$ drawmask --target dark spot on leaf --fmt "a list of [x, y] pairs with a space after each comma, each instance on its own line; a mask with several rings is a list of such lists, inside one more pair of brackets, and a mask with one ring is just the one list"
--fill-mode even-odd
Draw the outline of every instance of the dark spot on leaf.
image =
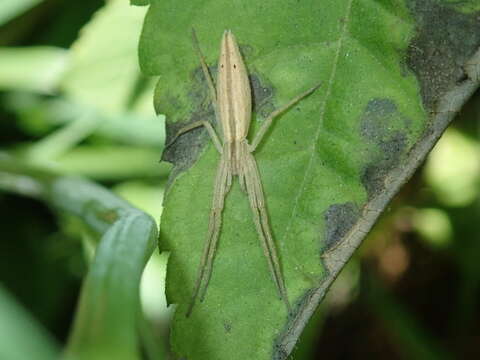
[[[166, 127], [166, 144], [170, 145], [164, 149], [161, 160], [169, 162], [174, 165], [169, 178], [169, 183], [180, 173], [188, 169], [195, 163], [203, 148], [211, 140], [203, 126], [191, 130], [181, 135], [172, 144], [171, 141], [182, 128], [192, 123], [200, 120], [204, 120], [208, 121], [216, 128], [214, 112], [209, 89], [202, 69], [199, 66], [194, 72], [192, 76], [192, 85], [188, 95], [196, 111], [191, 113], [189, 119], [184, 119], [174, 122], [167, 122]], [[210, 73], [214, 78], [216, 75], [216, 68], [209, 68]], [[177, 109], [180, 114], [183, 109]], [[175, 99], [172, 99], [173, 104]]]
[[405, 136], [400, 132], [395, 132], [390, 140], [383, 142], [379, 144], [383, 151], [383, 156], [379, 159], [368, 164], [365, 168], [361, 180], [367, 191], [368, 197], [369, 200], [385, 189], [384, 181], [389, 172], [395, 167], [400, 160], [400, 158], [405, 148], [406, 142]]
[[361, 124], [361, 135], [377, 143], [384, 137], [387, 135], [387, 130], [383, 123], [383, 119], [387, 118], [396, 112], [397, 110], [395, 103], [389, 99], [372, 99], [367, 105]]
[[360, 131], [363, 138], [367, 140], [367, 154], [371, 159], [364, 168], [361, 180], [367, 192], [369, 200], [384, 189], [384, 181], [389, 172], [401, 161], [401, 157], [405, 153], [407, 146], [407, 138], [405, 134], [408, 130], [411, 124], [411, 120], [400, 113], [392, 100], [388, 99], [373, 99], [368, 103], [361, 120]]
[[106, 223], [111, 224], [118, 220], [119, 216], [118, 209], [105, 207], [103, 204], [95, 200], [87, 201], [82, 212], [87, 213], [91, 212], [95, 214], [98, 220], [102, 221]]
[[456, 84], [459, 85], [468, 80], [469, 78], [467, 74], [468, 73], [463, 73], [461, 77], [458, 80], [457, 78]]
[[261, 79], [257, 76], [252, 74], [248, 76], [251, 88], [253, 95], [252, 103], [252, 107], [255, 112], [263, 117], [267, 117], [273, 110], [274, 106], [272, 102], [273, 92], [271, 88], [262, 84]]
[[324, 251], [327, 251], [339, 243], [355, 224], [360, 216], [360, 210], [357, 205], [352, 202], [347, 202], [340, 204], [334, 204], [329, 206], [324, 215], [326, 227]]
[[232, 328], [232, 326], [230, 322], [225, 321], [223, 324], [224, 328], [226, 333], [230, 333]]
[[438, 0], [409, 0], [410, 11], [416, 22], [416, 30], [417, 34], [408, 47], [407, 60], [407, 65], [416, 75], [420, 82], [422, 96], [425, 107], [431, 111], [435, 110], [435, 103], [443, 94], [465, 76], [463, 66], [480, 45], [480, 23], [478, 19], [480, 12], [468, 14], [458, 12], [454, 10], [454, 5], [442, 5]]
[[244, 44], [240, 44], [239, 46], [241, 55], [242, 55], [244, 61], [247, 63], [249, 62], [249, 58], [254, 54], [254, 49], [252, 46]]
[[[180, 173], [191, 167], [196, 161], [199, 155], [207, 142], [210, 140], [208, 134], [202, 126], [187, 132], [178, 137], [169, 147], [164, 149], [161, 160], [174, 164], [174, 167], [170, 176], [175, 177]], [[193, 119], [187, 123], [175, 123], [167, 125], [167, 138], [166, 143], [169, 144], [169, 142], [179, 131], [181, 129], [189, 124], [201, 119], [201, 118], [194, 115]]]
[[107, 210], [104, 212], [98, 212], [97, 215], [99, 218], [108, 223], [113, 224], [119, 217], [117, 211], [113, 210]]

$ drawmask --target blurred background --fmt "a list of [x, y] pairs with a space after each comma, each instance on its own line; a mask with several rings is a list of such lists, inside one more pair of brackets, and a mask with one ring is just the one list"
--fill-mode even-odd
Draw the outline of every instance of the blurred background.
[[[127, 0], [87, 0], [75, 2], [64, 0], [1, 0], [0, 5], [0, 174], [4, 159], [61, 174], [81, 175], [101, 183], [159, 220], [169, 166], [159, 161], [165, 137], [163, 117], [154, 115], [152, 96], [156, 79], [143, 77], [138, 67], [137, 46], [146, 7], [130, 7]], [[341, 274], [301, 338], [291, 359], [359, 359], [367, 356], [371, 359], [480, 359], [480, 240], [478, 225], [480, 217], [480, 93], [476, 93], [453, 122], [423, 166], [397, 196], [379, 222]], [[0, 191], [0, 347], [10, 326], [4, 319], [16, 320], [11, 309], [25, 310], [29, 317], [53, 343], [65, 344], [71, 327], [82, 280], [92, 256], [93, 241], [73, 217], [53, 211], [42, 202], [5, 191]], [[167, 332], [170, 313], [165, 304], [163, 282], [166, 259], [155, 252], [143, 276], [141, 294], [144, 311], [161, 335]], [[5, 176], [0, 176], [0, 187], [7, 189]]]

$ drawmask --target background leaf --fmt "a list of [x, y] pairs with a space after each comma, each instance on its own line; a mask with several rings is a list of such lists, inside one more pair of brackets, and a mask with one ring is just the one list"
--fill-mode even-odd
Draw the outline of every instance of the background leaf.
[[29, 358], [35, 353], [35, 359], [42, 360], [50, 360], [55, 358], [58, 354], [57, 346], [55, 343], [26, 311], [17, 304], [13, 298], [4, 287], [0, 285], [0, 315], [2, 319], [0, 323], [0, 357], [4, 359], [17, 360]]
[[0, 49], [0, 89], [9, 89], [33, 91], [43, 93], [51, 93], [58, 85], [60, 79], [63, 74], [68, 63], [67, 52], [63, 49], [52, 47], [40, 47], [12, 48], [5, 47]]
[[[152, 102], [153, 83], [140, 74], [136, 48], [146, 8], [133, 8], [124, 0], [101, 1], [88, 0], [75, 5], [53, 1], [28, 13], [19, 26], [14, 22], [3, 28], [0, 35], [2, 43], [9, 43], [19, 28], [27, 29], [38, 21], [42, 25], [24, 41], [25, 45], [38, 42], [49, 46], [2, 47], [5, 74], [0, 69], [2, 129], [19, 128], [15, 134], [24, 134], [9, 140], [10, 133], [2, 131], [2, 147], [0, 157], [0, 181], [2, 206], [11, 198], [14, 203], [31, 202], [38, 222], [28, 221], [26, 216], [10, 215], [19, 220], [5, 227], [1, 251], [9, 260], [1, 262], [2, 278], [21, 301], [27, 301], [30, 310], [66, 348], [66, 356], [70, 358], [102, 359], [112, 357], [129, 360], [147, 355], [150, 359], [164, 359], [165, 350], [161, 344], [169, 321], [163, 294], [166, 257], [157, 256], [145, 267], [156, 246], [157, 226], [152, 216], [159, 218], [164, 185], [163, 170], [158, 164], [164, 133], [162, 118], [155, 115]], [[92, 182], [65, 176], [69, 174], [82, 175], [109, 181], [112, 191]], [[117, 191], [143, 209], [148, 208], [150, 216], [113, 194]], [[85, 272], [86, 278], [75, 314], [77, 287]], [[52, 76], [48, 77], [56, 65], [57, 58], [63, 60], [63, 67]], [[57, 43], [59, 38], [69, 38], [73, 32], [72, 40], [61, 49]], [[4, 193], [11, 192], [33, 197], [41, 201], [27, 200]], [[51, 227], [43, 229], [41, 210], [42, 206]], [[18, 226], [24, 220], [29, 226]]]
[[[113, 0], [107, 3], [82, 30], [81, 36], [73, 45], [71, 49], [71, 65], [66, 74], [63, 83], [63, 87], [69, 98], [86, 105], [94, 106], [102, 111], [110, 114], [124, 111], [137, 101], [141, 93], [145, 91], [151, 95], [153, 79], [147, 79], [139, 72], [137, 59], [138, 31], [146, 12], [146, 8], [130, 6], [126, 1]], [[151, 102], [144, 102], [144, 114], [153, 115]], [[109, 34], [109, 36], [99, 36], [99, 34]], [[119, 22], [122, 26], [118, 26]]]
[[101, 238], [82, 290], [75, 321], [66, 350], [66, 359], [102, 359], [109, 356], [129, 360], [141, 358], [141, 345], [139, 332], [143, 325], [139, 294], [141, 277], [145, 266], [157, 244], [157, 226], [152, 217], [135, 208], [103, 187], [85, 180], [74, 178], [57, 176], [15, 163], [4, 158], [0, 162], [0, 183], [2, 187], [21, 194], [41, 198], [63, 214], [80, 218], [85, 226], [84, 233], [96, 238]]
[[[141, 358], [138, 332], [140, 327], [139, 320], [141, 316], [139, 293], [139, 286], [142, 273], [147, 262], [156, 246], [157, 231], [155, 221], [145, 214], [130, 208], [107, 207], [102, 203], [102, 208], [95, 211], [103, 213], [106, 217], [119, 217], [104, 234], [98, 247], [82, 292], [74, 326], [67, 349], [67, 358], [78, 359], [103, 359], [112, 356], [118, 359], [132, 360]], [[98, 191], [89, 189], [88, 193], [100, 195]], [[68, 184], [62, 184], [58, 187], [69, 186], [68, 181], [64, 181]], [[91, 203], [92, 199], [83, 198]], [[111, 196], [105, 192], [105, 196]]]
[[[158, 166], [159, 150], [163, 144], [165, 136], [163, 117], [155, 115], [151, 97], [155, 79], [148, 79], [140, 73], [137, 53], [138, 39], [146, 8], [132, 7], [124, 0], [114, 0], [106, 3], [81, 30], [80, 35], [69, 50], [52, 47], [27, 47], [20, 49], [6, 47], [0, 50], [5, 54], [0, 61], [5, 63], [0, 72], [0, 87], [9, 90], [18, 90], [36, 92], [51, 92], [61, 90], [62, 97], [45, 97], [30, 93], [14, 92], [7, 96], [9, 110], [20, 114], [23, 127], [35, 135], [49, 134], [36, 143], [21, 150], [23, 159], [63, 173], [88, 176], [97, 179], [129, 178], [133, 176], [159, 177], [166, 173], [166, 167]], [[127, 158], [135, 159], [128, 168], [120, 159], [128, 161]], [[112, 140], [118, 142], [116, 147], [107, 143]]]
[[[171, 134], [182, 125], [200, 118], [212, 118], [207, 91], [190, 38], [190, 29], [195, 27], [208, 64], [214, 67], [218, 56], [218, 44], [224, 29], [231, 29], [238, 39], [250, 72], [255, 94], [254, 130], [266, 114], [321, 79], [323, 87], [279, 118], [256, 155], [262, 177], [273, 231], [280, 254], [290, 299], [296, 307], [289, 317], [277, 296], [258, 242], [245, 196], [235, 184], [229, 194], [223, 215], [223, 226], [212, 278], [205, 302], [196, 306], [190, 319], [184, 316], [190, 298], [207, 229], [214, 174], [218, 156], [203, 130], [192, 131], [174, 144], [163, 157], [175, 164], [165, 202], [160, 239], [161, 249], [171, 251], [167, 274], [167, 295], [170, 302], [178, 304], [172, 332], [172, 345], [178, 356], [194, 359], [244, 359], [285, 358], [290, 352], [306, 322], [333, 280], [393, 196], [421, 162], [461, 105], [479, 84], [472, 68], [463, 84], [457, 82], [465, 76], [461, 67], [473, 54], [480, 42], [474, 16], [459, 13], [433, 2], [379, 2], [346, 0], [332, 3], [278, 1], [267, 6], [254, 2], [191, 2], [179, 13], [177, 1], [151, 1], [139, 49], [142, 69], [149, 74], [161, 75], [156, 94], [156, 110], [167, 115]], [[442, 42], [447, 33], [454, 35]], [[478, 66], [478, 61], [472, 60], [472, 67]]]
[[3, 0], [0, 4], [0, 25], [5, 23], [17, 16], [42, 2], [44, 0]]

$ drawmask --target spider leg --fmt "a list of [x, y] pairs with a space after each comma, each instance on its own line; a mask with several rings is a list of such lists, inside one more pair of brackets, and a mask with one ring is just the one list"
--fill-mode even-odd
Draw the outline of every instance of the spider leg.
[[178, 137], [187, 132], [201, 126], [205, 127], [216, 148], [219, 153], [222, 153], [222, 145], [220, 140], [213, 127], [209, 122], [204, 120], [199, 120], [201, 121], [196, 121], [180, 129], [177, 133], [167, 145], [164, 146], [167, 148], [173, 144], [177, 139]]
[[232, 175], [228, 161], [226, 157], [224, 167], [224, 172], [221, 177], [218, 186], [215, 186], [215, 190], [212, 208], [212, 213], [211, 218], [215, 219], [211, 229], [209, 229], [209, 234], [211, 230], [211, 244], [206, 262], [204, 273], [204, 281], [203, 288], [200, 289], [200, 301], [203, 301], [205, 296], [206, 292], [212, 273], [214, 258], [221, 228], [222, 218], [222, 214], [225, 198], [230, 189], [232, 182]]
[[213, 79], [206, 63], [205, 58], [200, 48], [199, 42], [194, 29], [192, 27], [192, 37], [194, 46], [197, 53], [199, 57], [202, 69], [210, 91], [210, 93], [214, 107], [215, 109], [216, 107], [217, 101], [215, 88], [214, 84]]
[[280, 296], [286, 305], [289, 312], [291, 309], [282, 273], [278, 254], [271, 234], [262, 186], [256, 162], [253, 156], [247, 152], [245, 160], [245, 174], [244, 172], [247, 193], [253, 214], [253, 218], [262, 246], [267, 262], [278, 292]]
[[213, 263], [221, 226], [221, 218], [224, 205], [224, 199], [230, 188], [232, 181], [232, 176], [228, 160], [223, 155], [219, 164], [215, 181], [212, 208], [211, 208], [209, 224], [206, 241], [204, 247], [200, 263], [197, 277], [191, 301], [186, 314], [187, 318], [191, 314], [197, 298], [200, 295], [201, 302], [205, 295], [212, 272]]
[[192, 37], [194, 46], [197, 53], [199, 57], [202, 69], [209, 88], [210, 95], [215, 115], [217, 126], [221, 126], [221, 120], [218, 113], [218, 107], [216, 90], [213, 78], [206, 63], [205, 58], [202, 52], [200, 47], [199, 42], [194, 29], [192, 27]]
[[253, 152], [257, 147], [261, 141], [271, 125], [274, 118], [275, 118], [285, 111], [316, 90], [320, 85], [320, 83], [302, 93], [294, 98], [286, 104], [278, 109], [272, 112], [262, 124], [258, 132], [255, 136], [250, 147], [250, 151]]

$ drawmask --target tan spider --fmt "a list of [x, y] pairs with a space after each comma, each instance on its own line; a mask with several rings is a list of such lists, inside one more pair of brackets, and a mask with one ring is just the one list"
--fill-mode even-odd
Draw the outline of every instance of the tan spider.
[[241, 188], [248, 196], [256, 229], [276, 287], [280, 296], [290, 312], [290, 306], [276, 248], [271, 234], [259, 172], [253, 154], [271, 124], [273, 119], [293, 105], [317, 89], [319, 84], [302, 93], [280, 108], [269, 115], [249, 145], [247, 138], [251, 117], [251, 91], [247, 71], [234, 36], [230, 30], [225, 30], [221, 42], [216, 92], [212, 78], [198, 44], [198, 41], [193, 31], [193, 40], [198, 53], [203, 71], [210, 90], [217, 123], [221, 127], [223, 134], [223, 145], [213, 127], [205, 120], [195, 122], [181, 129], [168, 145], [172, 143], [182, 134], [200, 126], [205, 126], [214, 144], [221, 156], [215, 180], [211, 212], [206, 240], [191, 301], [186, 315], [189, 316], [198, 296], [203, 301], [212, 272], [213, 263], [220, 232], [225, 197], [229, 191], [234, 176], [238, 176]]

